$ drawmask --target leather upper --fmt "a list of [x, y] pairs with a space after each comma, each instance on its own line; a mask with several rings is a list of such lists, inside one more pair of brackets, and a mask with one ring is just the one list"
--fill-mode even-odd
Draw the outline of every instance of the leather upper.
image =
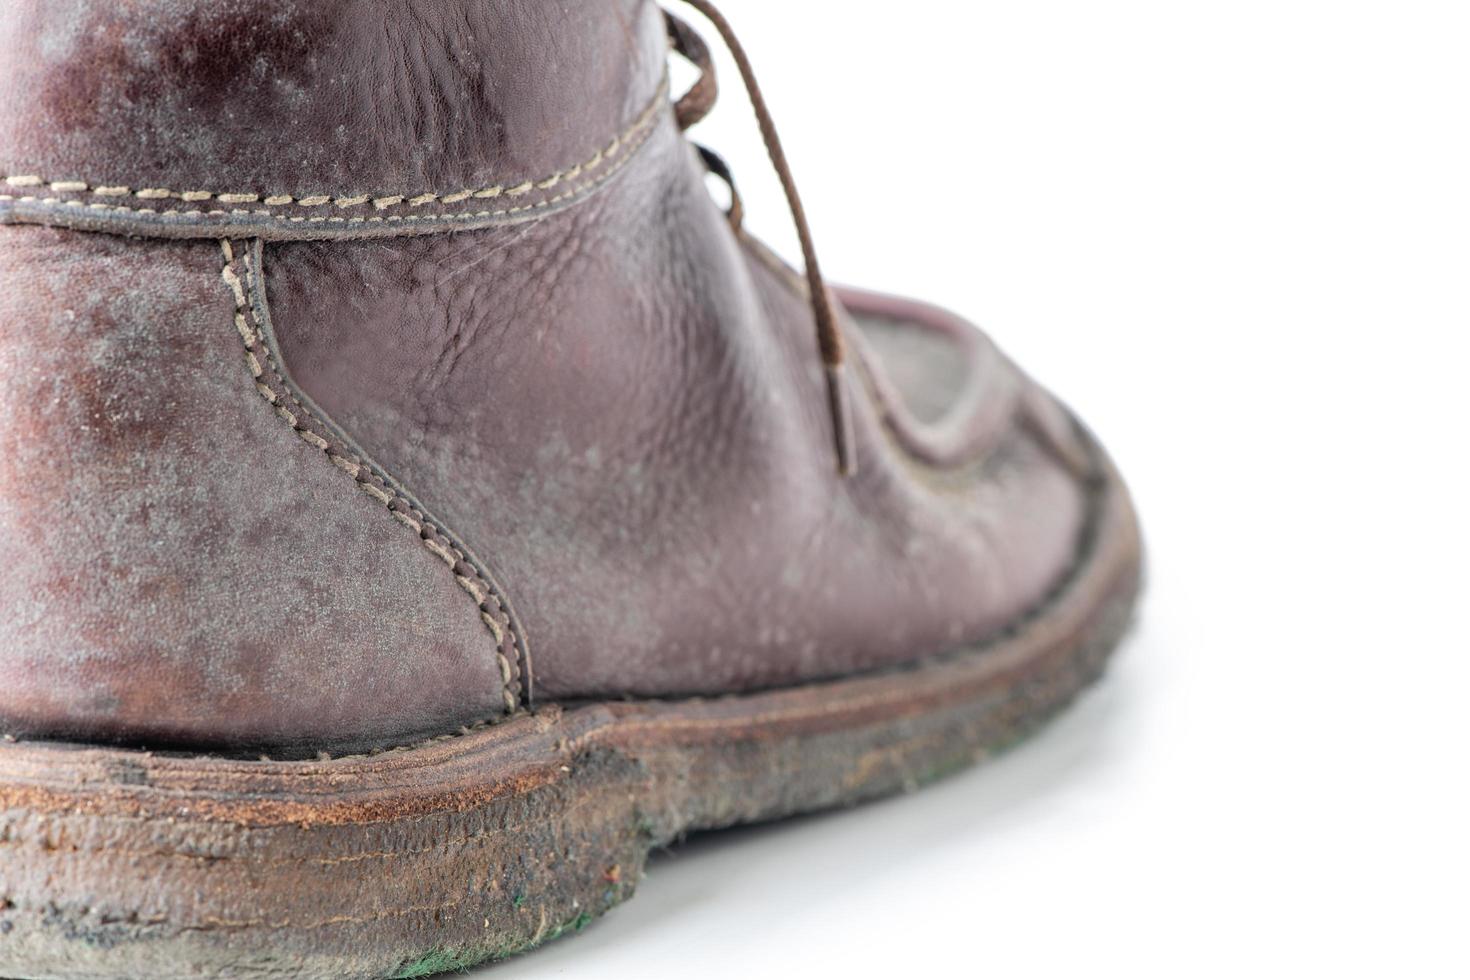
[[[368, 654], [348, 675], [315, 635], [278, 616], [228, 649], [198, 641], [197, 678], [169, 689], [196, 702], [184, 714], [190, 744], [330, 740], [357, 743], [494, 714], [512, 678], [518, 700], [713, 695], [810, 681], [913, 662], [982, 641], [1020, 622], [1068, 578], [1088, 532], [1092, 462], [1070, 417], [969, 324], [928, 306], [854, 290], [841, 291], [843, 328], [854, 351], [856, 475], [839, 477], [805, 282], [729, 223], [706, 193], [704, 164], [682, 135], [664, 89], [664, 19], [649, 0], [388, 4], [367, 0], [163, 1], [111, 4], [35, 1], [0, 10], [0, 67], [13, 82], [0, 96], [0, 220], [142, 235], [103, 238], [108, 272], [146, 277], [161, 256], [176, 288], [130, 292], [126, 320], [173, 336], [226, 331], [208, 343], [238, 344], [217, 278], [177, 236], [259, 250], [248, 310], [296, 408], [401, 497], [397, 523], [343, 527], [342, 562], [320, 576], [439, 576], [398, 637], [355, 585], [318, 589]], [[241, 417], [204, 414], [208, 425], [272, 430], [249, 458], [303, 446], [283, 433], [278, 404], [236, 405], [237, 392], [254, 395], [238, 354], [156, 367], [175, 399], [193, 399], [201, 372]], [[145, 680], [159, 652], [145, 643], [99, 654], [86, 681], [118, 699], [110, 736], [146, 732], [135, 720], [157, 703]], [[275, 478], [311, 498], [297, 537], [276, 534], [261, 553], [205, 523], [197, 541], [277, 565], [318, 541], [315, 481], [341, 477], [342, 459], [329, 450]], [[524, 649], [511, 678], [481, 624], [479, 576], [506, 594], [494, 631], [513, 630]], [[384, 724], [357, 724], [322, 693], [358, 684], [384, 704], [412, 691]], [[0, 720], [66, 713], [72, 660], [46, 661], [62, 694], [0, 705]], [[92, 543], [126, 590], [139, 586], [126, 551], [145, 542], [98, 534]], [[456, 550], [447, 569], [417, 565], [426, 513]], [[169, 606], [183, 636], [209, 635], [217, 603]], [[90, 336], [107, 337], [114, 320], [95, 303], [83, 311]], [[157, 442], [158, 465], [209, 449]], [[245, 558], [209, 587], [228, 593], [244, 582]], [[36, 317], [42, 298], [22, 292], [11, 303], [15, 317]], [[14, 676], [43, 676], [41, 645]], [[14, 236], [57, 232], [7, 228], [0, 250], [24, 248]], [[250, 659], [272, 666], [268, 686], [248, 675]], [[255, 721], [237, 723], [242, 684]]]
[[649, 0], [498, 0], [494, 2], [349, 0], [13, 0], [0, 10], [0, 212], [79, 227], [146, 228], [153, 234], [355, 235], [423, 231], [524, 219], [570, 202], [596, 187], [642, 138], [663, 90], [667, 50], [662, 16]]
[[[1031, 426], [1035, 389], [979, 335], [967, 331], [956, 352], [973, 392], [962, 396], [949, 438], [923, 439], [902, 405], [871, 396], [857, 399], [858, 475], [846, 480], [834, 473], [821, 369], [799, 283], [732, 232], [705, 190], [695, 155], [667, 118], [640, 158], [621, 179], [579, 207], [515, 230], [375, 243], [310, 242], [267, 246], [267, 297], [287, 364], [301, 387], [387, 467], [443, 513], [505, 581], [531, 639], [536, 688], [543, 697], [712, 693], [786, 684], [905, 662], [982, 639], [1036, 604], [1069, 568], [1085, 522], [1084, 493], [1055, 441], [1074, 444], [1066, 426]], [[883, 365], [870, 362], [864, 391], [882, 392]], [[910, 330], [937, 329], [912, 315]]]
[[235, 321], [237, 310], [217, 242], [157, 243], [51, 229], [0, 228], [0, 512], [0, 733], [83, 740], [296, 752], [366, 748], [446, 731], [505, 711], [505, 685], [489, 630], [442, 562], [394, 519], [388, 508], [287, 426], [257, 389]]

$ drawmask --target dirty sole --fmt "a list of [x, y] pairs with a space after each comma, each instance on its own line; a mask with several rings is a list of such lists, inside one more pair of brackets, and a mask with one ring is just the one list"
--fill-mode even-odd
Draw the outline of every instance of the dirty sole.
[[381, 755], [314, 762], [245, 761], [40, 743], [0, 744], [0, 976], [32, 978], [203, 977], [421, 977], [527, 950], [581, 926], [631, 895], [649, 851], [688, 832], [842, 805], [911, 788], [1002, 748], [1038, 725], [1096, 676], [1126, 625], [1138, 586], [1141, 548], [1127, 496], [1112, 473], [1095, 488], [1092, 527], [1078, 568], [1042, 609], [989, 645], [896, 671], [760, 694], [703, 700], [546, 706], [532, 715]]

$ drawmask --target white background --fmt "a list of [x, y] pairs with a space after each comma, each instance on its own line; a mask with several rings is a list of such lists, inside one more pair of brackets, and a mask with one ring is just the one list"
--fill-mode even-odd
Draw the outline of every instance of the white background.
[[[1151, 553], [1151, 586], [1139, 626], [1105, 683], [1045, 734], [997, 762], [911, 796], [843, 813], [696, 840], [653, 861], [635, 899], [577, 936], [487, 972], [495, 978], [951, 977], [1470, 977], [1470, 674], [1466, 392], [1470, 360], [1470, 15], [1463, 3], [1280, 0], [1059, 2], [726, 0], [768, 91], [832, 278], [933, 298], [972, 317], [1087, 418], [1110, 446], [1135, 488]], [[746, 195], [751, 226], [792, 256], [788, 219], [729, 63], [720, 110], [695, 133], [731, 158]]]

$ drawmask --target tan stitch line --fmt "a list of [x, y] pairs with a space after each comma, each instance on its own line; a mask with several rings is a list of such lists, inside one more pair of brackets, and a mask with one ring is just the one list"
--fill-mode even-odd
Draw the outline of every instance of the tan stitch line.
[[[437, 534], [433, 527], [414, 521], [425, 544], [437, 544], [444, 553], [439, 555], [459, 581], [478, 581], [482, 586], [480, 590], [466, 589], [477, 602], [482, 619], [495, 636], [497, 661], [502, 677], [510, 676], [512, 682], [501, 691], [508, 714], [517, 713], [521, 689], [518, 657], [514, 664], [505, 654], [506, 635], [510, 632], [511, 646], [515, 646], [514, 633], [501, 625], [492, 614], [492, 609], [508, 617], [498, 595], [482, 587], [486, 584], [474, 566], [466, 565], [467, 572], [475, 578], [469, 579], [461, 574], [459, 565], [466, 557], [460, 551], [429, 540]], [[401, 512], [396, 505], [400, 502], [415, 516], [420, 516], [409, 501], [396, 495], [377, 497], [386, 490], [370, 482], [375, 476], [363, 473], [363, 468], [354, 461], [338, 456], [320, 436], [302, 427], [294, 427], [301, 437], [326, 452], [335, 465], [341, 459], [349, 467], [360, 487], [375, 496], [396, 516]], [[291, 391], [269, 345], [261, 343], [261, 333], [251, 330], [251, 334], [261, 346], [272, 372], [295, 407], [314, 423], [321, 424]], [[247, 291], [257, 288], [254, 266], [248, 253], [245, 259]], [[269, 392], [268, 401], [275, 405], [277, 401], [274, 392], [257, 381], [257, 387], [264, 393]], [[232, 255], [233, 251], [227, 238], [223, 243]], [[237, 317], [243, 318], [243, 313], [237, 312]]]
[[[379, 210], [402, 205], [415, 208], [438, 203], [455, 203], [471, 197], [523, 196], [537, 189], [548, 190], [570, 180], [614, 157], [625, 147], [640, 144], [629, 141], [649, 128], [663, 105], [669, 88], [669, 80], [666, 74], [648, 104], [625, 130], [586, 160], [540, 178], [528, 179], [512, 184], [508, 182], [476, 190], [465, 190], [447, 195], [430, 192], [377, 195], [339, 195], [317, 194], [298, 197], [288, 194], [260, 194], [198, 190], [176, 192], [167, 188], [133, 188], [122, 185], [94, 185], [82, 180], [48, 180], [38, 175], [12, 175], [0, 177], [1, 181], [13, 188], [45, 188], [58, 193], [85, 193], [105, 197], [131, 197], [150, 201], [176, 199], [188, 202], [215, 200], [222, 204], [245, 204], [262, 203], [270, 207], [293, 205], [310, 208], [329, 204], [340, 209], [357, 207], [370, 201]], [[42, 203], [67, 203], [43, 197]], [[125, 209], [156, 214], [152, 209]], [[18, 199], [0, 195], [0, 201]], [[18, 200], [30, 201], [36, 198], [23, 197]]]
[[377, 499], [386, 506], [390, 506], [394, 499], [393, 495], [383, 490], [368, 482], [359, 482], [359, 488], [371, 496]]
[[450, 222], [464, 220], [481, 220], [532, 213], [550, 208], [583, 194], [590, 193], [620, 173], [623, 165], [633, 158], [631, 154], [653, 133], [650, 128], [618, 165], [607, 170], [599, 176], [563, 193], [534, 204], [492, 211], [468, 212], [410, 216], [396, 215], [346, 218], [287, 216], [259, 210], [205, 211], [161, 211], [154, 209], [99, 204], [53, 198], [0, 195], [0, 202], [17, 201], [116, 213], [148, 215], [167, 215], [190, 218], [227, 217], [256, 217], [279, 223], [299, 223], [355, 226], [366, 224], [391, 223]]
[[[492, 610], [504, 612], [501, 601], [480, 578], [478, 570], [466, 565], [473, 577], [460, 571], [465, 556], [439, 542], [431, 526], [420, 521], [410, 502], [386, 488], [377, 486], [359, 463], [343, 454], [330, 442], [304, 424], [301, 417], [280, 402], [279, 396], [264, 380], [266, 364], [282, 384], [284, 376], [275, 362], [273, 352], [246, 317], [253, 315], [244, 283], [235, 268], [236, 256], [231, 240], [225, 239], [220, 242], [224, 260], [221, 275], [236, 302], [234, 322], [245, 348], [245, 359], [260, 394], [303, 441], [323, 452], [334, 464], [352, 477], [359, 489], [373, 497], [386, 507], [394, 518], [417, 532], [424, 547], [448, 565], [459, 587], [474, 600], [482, 620], [495, 639], [497, 668], [503, 681], [502, 696], [507, 712], [513, 715], [518, 709], [519, 683], [512, 683], [517, 674], [505, 652], [507, 631], [492, 614]], [[315, 424], [322, 424], [290, 394], [289, 387], [287, 393], [295, 407]], [[244, 258], [247, 277], [254, 283], [254, 271], [248, 251]], [[411, 512], [405, 513], [396, 506], [400, 503]]]
[[456, 580], [465, 591], [469, 592], [476, 600], [477, 604], [482, 603], [486, 600], [486, 596], [482, 589], [471, 579], [465, 576], [460, 575], [456, 575]]
[[237, 330], [240, 334], [244, 342], [249, 346], [254, 346], [257, 341], [255, 333], [245, 321], [243, 316], [237, 314], [235, 319]]
[[299, 430], [298, 433], [302, 439], [306, 441], [311, 445], [325, 452], [330, 449], [330, 444], [324, 439], [309, 430]]
[[[1013, 619], [1007, 627], [976, 643], [954, 652], [954, 659], [985, 655], [1029, 626], [1046, 618], [1072, 590], [1083, 574], [1086, 565], [1097, 557], [1098, 541], [1090, 535], [1083, 538], [1073, 554], [1069, 566], [1055, 585], [1031, 607]], [[449, 732], [408, 743], [337, 757], [335, 761], [343, 762], [411, 752], [437, 743], [469, 737], [497, 725], [502, 719], [487, 719], [459, 727], [456, 732]], [[727, 719], [707, 718], [700, 721], [689, 719], [677, 722], [646, 721], [634, 724], [636, 729], [650, 731], [692, 726], [704, 728], [727, 724]], [[1090, 521], [1099, 520], [1104, 488], [1103, 483], [1088, 483], [1083, 487]], [[851, 679], [865, 678], [922, 668], [925, 662], [919, 661], [903, 666], [857, 672]], [[794, 717], [796, 712], [790, 709], [766, 712], [746, 721], [751, 724], [766, 724]], [[865, 704], [877, 704], [881, 694], [846, 703], [843, 710], [862, 712]], [[657, 703], [677, 703], [679, 698], [652, 698], [647, 700]], [[199, 752], [191, 758], [214, 759], [221, 757]], [[589, 741], [594, 736], [590, 733], [578, 741]], [[262, 756], [260, 762], [272, 762], [269, 758]], [[950, 658], [945, 656], [939, 663], [949, 662]], [[509, 666], [502, 661], [502, 670]]]
[[[486, 612], [481, 612], [481, 618], [497, 637], [497, 641], [503, 643], [505, 631], [499, 621]], [[502, 673], [509, 684], [510, 672], [510, 665], [508, 659], [502, 658], [501, 663]]]
[[435, 539], [429, 538], [424, 541], [425, 546], [431, 551], [452, 567], [456, 560], [451, 552]]

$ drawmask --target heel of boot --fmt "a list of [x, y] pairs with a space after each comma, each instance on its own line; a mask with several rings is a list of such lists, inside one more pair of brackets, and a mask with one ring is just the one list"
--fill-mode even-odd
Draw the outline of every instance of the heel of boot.
[[572, 755], [554, 712], [368, 757], [306, 762], [271, 762], [160, 756], [138, 751], [21, 743], [0, 743], [0, 976], [29, 978], [210, 977], [313, 978], [423, 976], [524, 950], [585, 922], [630, 894], [650, 844], [633, 808], [637, 766], [612, 752]]

